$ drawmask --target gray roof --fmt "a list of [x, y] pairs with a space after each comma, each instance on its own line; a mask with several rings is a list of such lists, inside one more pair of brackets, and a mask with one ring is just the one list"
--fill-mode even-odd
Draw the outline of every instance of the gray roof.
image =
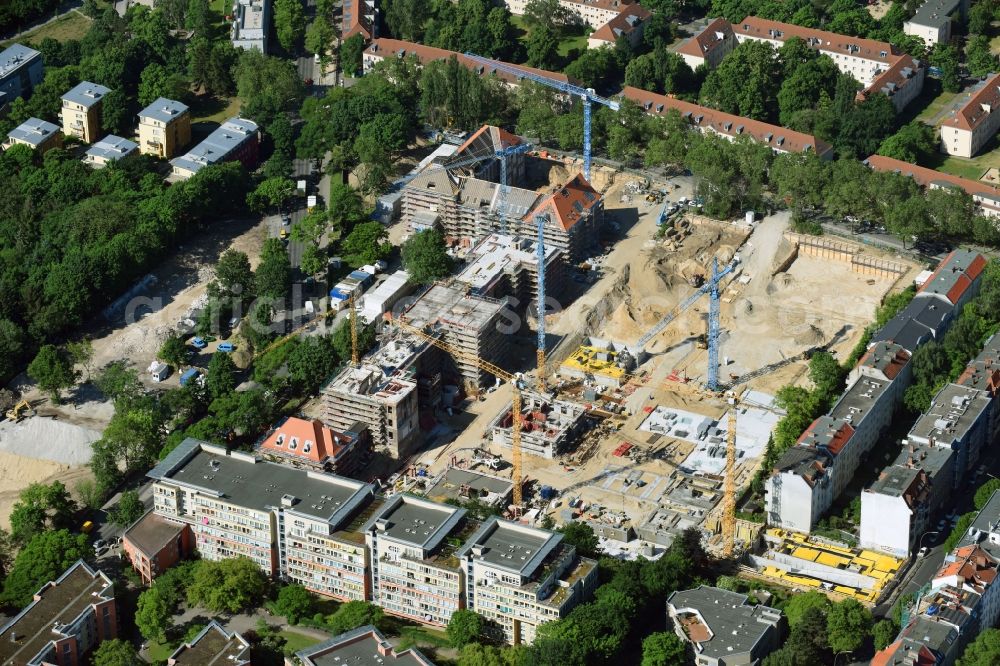
[[[822, 470], [831, 464], [831, 457], [822, 450], [806, 446], [793, 446], [786, 450], [780, 457], [774, 467], [781, 472], [788, 472], [802, 476], [810, 481], [822, 475]], [[818, 469], [815, 463], [819, 463], [820, 467]]]
[[959, 635], [958, 629], [947, 623], [929, 619], [922, 615], [918, 615], [901, 633], [901, 638], [906, 641], [925, 646], [932, 651], [942, 656], [949, 654]]
[[468, 486], [474, 495], [479, 496], [485, 492], [505, 496], [511, 493], [513, 485], [512, 481], [468, 470], [453, 467], [448, 469], [442, 477], [425, 494], [431, 498], [449, 498], [458, 499], [461, 486]]
[[[902, 450], [893, 463], [893, 466], [914, 467], [924, 471], [932, 483], [947, 483], [950, 487], [955, 482], [951, 472], [955, 453], [952, 449], [926, 445], [918, 443], [910, 446], [904, 446]], [[948, 475], [945, 479], [939, 476], [944, 470]]]
[[420, 548], [427, 552], [431, 551], [463, 520], [466, 510], [448, 505], [435, 503], [425, 499], [406, 494], [394, 495], [363, 527], [365, 533], [384, 527], [380, 533], [386, 537], [395, 541]]
[[[460, 203], [465, 206], [477, 208], [488, 208], [489, 212], [498, 213], [498, 194], [499, 184], [476, 178], [467, 178], [462, 183], [458, 194]], [[509, 187], [507, 194], [507, 213], [510, 218], [521, 218], [534, 208], [540, 197], [538, 193], [532, 190], [515, 187]]]
[[910, 488], [920, 473], [920, 469], [895, 466], [891, 466], [886, 468], [877, 480], [872, 484], [868, 490], [869, 492], [882, 494], [896, 497], [901, 496]]
[[285, 508], [286, 513], [298, 513], [311, 518], [323, 520], [336, 527], [346, 521], [372, 497], [374, 489], [371, 485], [331, 474], [309, 471], [263, 461], [248, 454], [237, 452], [226, 453], [224, 449], [188, 437], [146, 476], [168, 483], [175, 483], [217, 495], [234, 504], [259, 511], [266, 511], [283, 505], [283, 499], [290, 499], [293, 505]]
[[[966, 534], [955, 548], [976, 544], [995, 557], [1000, 556], [1000, 545], [994, 545], [987, 539], [982, 538], [985, 534], [1000, 533], [1000, 491], [995, 491], [982, 509], [977, 515]], [[978, 531], [978, 536], [972, 536], [974, 529]]]
[[213, 618], [197, 636], [188, 642], [181, 644], [170, 656], [170, 663], [179, 666], [208, 666], [225, 664], [229, 666], [248, 664], [250, 655], [250, 644], [236, 632], [229, 633]]
[[253, 139], [258, 130], [258, 125], [252, 121], [235, 117], [226, 121], [215, 130], [205, 139], [186, 154], [170, 161], [171, 165], [191, 171], [195, 173], [205, 166], [215, 164], [226, 160], [232, 152], [248, 140]]
[[160, 121], [168, 124], [188, 111], [189, 107], [180, 102], [160, 97], [144, 109], [137, 115], [142, 119], [147, 118]]
[[460, 559], [470, 556], [475, 560], [480, 560], [490, 566], [506, 570], [524, 577], [531, 577], [552, 550], [558, 546], [562, 539], [562, 535], [546, 530], [524, 526], [501, 520], [493, 516], [455, 553]]
[[935, 271], [930, 280], [920, 289], [919, 296], [935, 295], [954, 303], [958, 301], [971, 288], [975, 290], [974, 285], [978, 283], [985, 260], [979, 253], [972, 251], [959, 249], [952, 252], [948, 256]]
[[969, 364], [958, 381], [963, 385], [982, 390], [992, 390], [993, 373], [1000, 370], [1000, 334], [994, 334], [985, 344], [982, 351], [977, 355], [976, 359]]
[[956, 384], [947, 384], [935, 395], [928, 411], [921, 415], [910, 430], [909, 437], [914, 439], [923, 440], [942, 446], [950, 446], [965, 439], [973, 427], [980, 423], [987, 414], [992, 402], [990, 396], [984, 391]]
[[668, 603], [678, 613], [686, 609], [697, 611], [712, 633], [711, 639], [700, 643], [703, 655], [712, 658], [734, 659], [736, 655], [749, 653], [771, 627], [780, 624], [781, 614], [779, 610], [761, 605], [748, 605], [746, 595], [706, 586], [701, 586], [691, 590], [676, 591], [669, 596]]
[[41, 53], [33, 49], [23, 45], [15, 43], [4, 50], [0, 54], [0, 80], [37, 57], [41, 57]]
[[917, 297], [872, 337], [875, 342], [886, 340], [894, 342], [912, 353], [924, 342], [937, 336], [944, 328], [953, 315], [953, 310], [939, 298]]
[[910, 22], [920, 25], [938, 28], [950, 21], [950, 15], [958, 9], [963, 0], [928, 0], [922, 4], [910, 20]]
[[848, 422], [855, 428], [871, 414], [871, 408], [892, 383], [884, 380], [867, 376], [862, 376], [853, 383], [830, 410], [830, 417]]
[[84, 153], [88, 156], [100, 157], [106, 160], [120, 159], [133, 153], [138, 150], [138, 145], [134, 142], [124, 138], [114, 135], [109, 135], [94, 144]]
[[106, 95], [110, 92], [110, 89], [102, 85], [86, 81], [83, 81], [62, 96], [63, 100], [82, 105], [87, 108], [100, 101]]
[[59, 127], [52, 123], [36, 118], [30, 118], [9, 133], [8, 136], [36, 147], [40, 145], [50, 138], [53, 134], [59, 132]]
[[304, 666], [383, 666], [386, 662], [400, 666], [433, 666], [433, 663], [417, 650], [413, 648], [394, 654], [391, 659], [379, 654], [379, 646], [392, 648], [381, 633], [372, 625], [367, 625], [334, 637], [322, 643], [306, 648], [295, 653]]

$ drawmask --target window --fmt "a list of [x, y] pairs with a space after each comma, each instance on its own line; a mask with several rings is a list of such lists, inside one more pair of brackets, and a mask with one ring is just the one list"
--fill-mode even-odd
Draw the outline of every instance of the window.
[[298, 444], [298, 440], [295, 436], [290, 439], [289, 450], [294, 450], [297, 448]]

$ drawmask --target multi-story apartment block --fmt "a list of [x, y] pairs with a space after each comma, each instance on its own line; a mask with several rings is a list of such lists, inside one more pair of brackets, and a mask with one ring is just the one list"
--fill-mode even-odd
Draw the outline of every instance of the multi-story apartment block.
[[921, 467], [894, 465], [886, 469], [874, 484], [862, 492], [860, 539], [861, 547], [888, 553], [896, 557], [905, 558], [909, 556], [911, 547], [920, 536], [924, 527], [929, 521], [929, 498], [931, 494], [931, 481]]
[[[634, 0], [560, 0], [559, 5], [579, 22], [587, 25], [596, 30], [597, 29], [615, 18], [634, 4]], [[530, 0], [506, 0], [507, 9], [514, 15], [523, 15]]]
[[138, 140], [141, 153], [166, 159], [170, 159], [182, 148], [190, 142], [191, 134], [191, 115], [188, 107], [182, 103], [160, 97], [139, 113]]
[[946, 43], [950, 41], [952, 33], [952, 22], [960, 19], [968, 13], [969, 0], [926, 0], [918, 9], [912, 18], [904, 23], [904, 34], [921, 38], [929, 48], [938, 43]]
[[768, 654], [780, 647], [784, 624], [782, 611], [759, 604], [750, 604], [746, 595], [703, 585], [697, 588], [672, 592], [667, 603], [668, 623], [679, 638], [692, 648], [694, 655], [693, 663], [699, 666], [719, 666], [760, 664]]
[[357, 422], [347, 431], [339, 432], [324, 426], [320, 420], [307, 420], [295, 417], [287, 417], [260, 443], [258, 453], [266, 459], [316, 471], [348, 475], [355, 471], [367, 436], [367, 427]]
[[[827, 415], [818, 418], [801, 436], [796, 446], [782, 453], [766, 484], [765, 505], [770, 525], [807, 533], [850, 482], [859, 465], [890, 422], [911, 380], [910, 357], [921, 344], [943, 333], [958, 311], [977, 293], [985, 260], [980, 254], [956, 250], [941, 263], [908, 306], [873, 336], [873, 344], [849, 375], [848, 388]], [[941, 404], [915, 434], [914, 444], [933, 444], [942, 438], [950, 440], [945, 446], [956, 448], [956, 461], [942, 460], [935, 455], [933, 474], [967, 468], [968, 451], [959, 461], [958, 450], [979, 450], [986, 425], [992, 415], [988, 401], [980, 400], [973, 409], [965, 409], [974, 399], [968, 388], [941, 395]], [[885, 549], [895, 553], [925, 519], [929, 510], [914, 503], [941, 497], [940, 484], [953, 482], [929, 478], [933, 491], [926, 495], [919, 487], [922, 482], [908, 472], [899, 471], [867, 498], [871, 507], [893, 504], [901, 515], [912, 514], [914, 519], [898, 526], [898, 533], [885, 533]], [[949, 431], [967, 410], [975, 426], [959, 437]], [[863, 529], [863, 537], [876, 547], [877, 528], [872, 524]]]
[[889, 666], [898, 662], [893, 660], [903, 655], [928, 655], [927, 664], [951, 666], [967, 644], [981, 631], [995, 626], [1000, 618], [1000, 585], [997, 581], [1000, 570], [1000, 493], [996, 491], [978, 514], [957, 546], [945, 556], [942, 565], [930, 582], [929, 589], [919, 597], [910, 621], [895, 642], [876, 654], [871, 663], [876, 666]]
[[[514, 306], [520, 310], [525, 308], [536, 298], [538, 274], [538, 244], [532, 238], [520, 237], [498, 234], [491, 234], [477, 243], [467, 254], [465, 267], [455, 276], [455, 280], [469, 285], [472, 293], [493, 298], [512, 298], [515, 302]], [[545, 273], [546, 295], [556, 298], [566, 279], [563, 252], [555, 247], [544, 246], [543, 269]]]
[[186, 154], [171, 160], [172, 177], [181, 180], [190, 178], [206, 166], [232, 161], [239, 161], [248, 169], [256, 166], [259, 154], [260, 134], [258, 125], [252, 121], [235, 117], [226, 121]]
[[839, 34], [770, 20], [748, 15], [743, 21], [733, 24], [717, 19], [683, 45], [678, 52], [692, 68], [705, 64], [715, 66], [739, 44], [749, 41], [764, 41], [779, 49], [786, 41], [795, 38], [800, 39], [808, 46], [831, 58], [841, 72], [852, 76], [861, 83], [860, 100], [879, 92], [889, 97], [898, 113], [922, 92], [926, 71], [919, 61], [898, 51], [890, 43]]
[[35, 86], [42, 82], [44, 74], [44, 68], [42, 56], [40, 52], [20, 44], [13, 44], [0, 52], [0, 105], [12, 103], [15, 98], [29, 95]]
[[366, 665], [378, 665], [386, 663], [396, 666], [435, 666], [432, 662], [415, 648], [397, 651], [392, 646], [374, 626], [366, 625], [332, 638], [326, 641], [296, 652], [295, 657], [302, 666]]
[[1000, 188], [981, 181], [963, 178], [880, 155], [872, 155], [863, 162], [875, 171], [892, 172], [912, 177], [924, 189], [955, 188], [962, 190], [971, 196], [981, 215], [1000, 218]]
[[[520, 77], [485, 67], [469, 59], [461, 53], [401, 40], [385, 38], [378, 38], [372, 40], [363, 53], [363, 73], [368, 74], [376, 64], [387, 58], [397, 58], [414, 57], [422, 65], [436, 61], [445, 61], [455, 57], [458, 63], [482, 76], [494, 75], [508, 86], [515, 87], [520, 84]], [[563, 74], [510, 63], [503, 63], [528, 73], [532, 73], [563, 82], [576, 83]]]
[[463, 607], [465, 589], [456, 543], [460, 546], [470, 535], [474, 524], [465, 519], [465, 509], [439, 504], [410, 495], [398, 494], [386, 501], [363, 527], [371, 562], [372, 600], [386, 612], [435, 626], [446, 626], [453, 612]]
[[114, 161], [129, 156], [138, 152], [138, 144], [127, 139], [113, 135], [109, 135], [92, 145], [85, 153], [84, 163], [95, 168], [101, 168]]
[[604, 204], [601, 195], [581, 174], [577, 174], [574, 178], [540, 201], [531, 212], [517, 220], [515, 227], [517, 234], [527, 237], [537, 237], [537, 216], [545, 217], [544, 232], [544, 246], [559, 248], [571, 262], [581, 261], [588, 256], [600, 234], [603, 218]]
[[[570, 449], [578, 441], [585, 424], [585, 409], [577, 403], [559, 400], [547, 400], [530, 394], [524, 396], [521, 412], [521, 446], [523, 452], [548, 459], [552, 459]], [[488, 430], [493, 444], [506, 449], [511, 448], [513, 423], [512, 402], [489, 423]]]
[[127, 559], [146, 585], [150, 585], [154, 578], [194, 552], [194, 535], [189, 525], [178, 520], [169, 519], [152, 511], [147, 513], [126, 530], [123, 536], [122, 547]]
[[772, 148], [775, 153], [795, 153], [814, 152], [824, 161], [833, 159], [834, 153], [832, 146], [814, 136], [788, 129], [780, 126], [730, 114], [672, 97], [626, 86], [623, 91], [623, 96], [640, 105], [647, 114], [663, 116], [675, 111], [701, 133], [713, 132], [732, 141], [740, 136], [747, 136]]
[[58, 125], [36, 118], [30, 118], [9, 132], [7, 140], [2, 148], [6, 150], [16, 145], [25, 145], [41, 154], [55, 148], [61, 147], [63, 142]]
[[63, 95], [62, 102], [61, 115], [64, 135], [76, 137], [85, 143], [93, 143], [101, 133], [101, 114], [104, 97], [111, 91], [107, 87], [86, 81], [85, 80]]
[[[284, 575], [296, 580], [295, 557], [301, 543], [303, 549], [310, 533], [329, 533], [345, 524], [372, 497], [373, 489], [370, 485], [332, 475], [297, 469], [263, 461], [246, 453], [233, 451], [188, 438], [148, 474], [153, 480], [154, 511], [160, 516], [188, 525], [195, 536], [196, 548], [201, 557], [212, 560], [243, 556], [253, 560], [270, 576]], [[364, 576], [362, 571], [356, 578], [363, 581]]]
[[228, 666], [251, 666], [249, 642], [238, 633], [228, 632], [216, 621], [212, 619], [206, 627], [191, 640], [180, 645], [167, 660], [167, 666], [206, 666], [214, 664], [224, 664]]
[[533, 642], [539, 625], [561, 618], [582, 600], [587, 598], [597, 583], [596, 561], [576, 557], [575, 548], [564, 544], [560, 534], [521, 525], [493, 517], [483, 524], [458, 552], [466, 583], [466, 606], [500, 628], [504, 640], [515, 645]]
[[979, 85], [978, 90], [961, 106], [942, 122], [940, 128], [941, 150], [947, 154], [969, 158], [977, 154], [997, 133], [1000, 128], [1000, 74], [994, 74]]
[[94, 570], [80, 559], [57, 579], [47, 583], [35, 594], [32, 602], [0, 628], [0, 662], [6, 666], [73, 666], [84, 663], [85, 656], [103, 641], [116, 638], [118, 633], [118, 616], [113, 583], [104, 572]]
[[271, 21], [271, 0], [235, 0], [232, 9], [233, 22], [230, 33], [231, 41], [234, 47], [249, 50], [254, 49], [266, 54]]
[[650, 11], [637, 3], [626, 5], [619, 14], [597, 29], [588, 36], [588, 48], [615, 47], [622, 38], [631, 48], [637, 48], [641, 43], [645, 27], [652, 15]]
[[956, 453], [954, 486], [959, 485], [962, 478], [978, 464], [983, 450], [994, 434], [990, 429], [990, 418], [993, 407], [992, 397], [987, 392], [956, 384], [947, 384], [933, 398], [930, 408], [916, 422], [907, 436], [907, 442], [951, 449]]

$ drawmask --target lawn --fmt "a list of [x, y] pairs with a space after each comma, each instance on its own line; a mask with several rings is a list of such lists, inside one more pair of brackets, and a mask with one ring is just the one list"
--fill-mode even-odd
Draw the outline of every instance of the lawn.
[[987, 170], [1000, 164], [1000, 147], [991, 151], [970, 159], [948, 156], [941, 163], [935, 167], [937, 170], [973, 180], [979, 180]]
[[[581, 52], [587, 50], [587, 43], [590, 32], [589, 27], [582, 26], [565, 26], [560, 31], [558, 53], [562, 58], [567, 58], [572, 50], [576, 49]], [[511, 16], [511, 22], [518, 34], [517, 39], [526, 45], [530, 30], [524, 21], [523, 16]]]
[[451, 644], [445, 632], [441, 630], [437, 630], [426, 627], [413, 625], [415, 626], [401, 626], [399, 633], [400, 637], [397, 647], [401, 651], [415, 646], [419, 648], [423, 647], [440, 648], [447, 647]]
[[281, 631], [280, 635], [287, 641], [284, 649], [287, 653], [293, 653], [320, 642], [322, 642], [313, 637], [296, 631], [286, 629]]
[[46, 38], [52, 38], [58, 41], [65, 41], [83, 38], [89, 30], [92, 20], [78, 11], [71, 11], [53, 21], [28, 32], [15, 40], [10, 40], [0, 44], [5, 47], [15, 41], [22, 42], [32, 42], [37, 43]]
[[165, 662], [177, 647], [172, 647], [166, 642], [162, 643], [155, 641], [151, 641], [148, 646], [146, 654], [150, 660], [155, 663], [160, 662]]
[[995, 54], [1000, 54], [1000, 35], [992, 38], [990, 42], [991, 52]]
[[240, 97], [224, 98], [217, 98], [207, 95], [199, 95], [191, 105], [192, 117], [192, 122], [221, 122], [239, 114], [241, 103]]
[[931, 124], [932, 119], [952, 102], [959, 93], [941, 92], [928, 103], [916, 117], [915, 120], [922, 122], [926, 124]]

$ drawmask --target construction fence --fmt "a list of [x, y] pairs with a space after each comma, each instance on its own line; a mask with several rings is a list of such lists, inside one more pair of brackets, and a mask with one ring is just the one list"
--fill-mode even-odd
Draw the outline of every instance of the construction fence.
[[785, 238], [796, 247], [798, 253], [828, 260], [850, 263], [852, 271], [879, 278], [895, 279], [909, 271], [909, 266], [903, 263], [879, 258], [864, 254], [863, 246], [847, 241], [837, 240], [822, 236], [813, 236], [791, 232], [785, 232]]

